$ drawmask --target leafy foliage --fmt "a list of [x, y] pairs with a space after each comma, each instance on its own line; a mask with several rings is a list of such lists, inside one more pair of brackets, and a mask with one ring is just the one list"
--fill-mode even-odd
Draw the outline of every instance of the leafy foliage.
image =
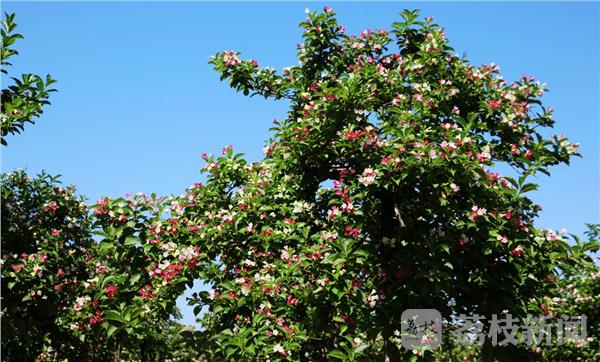
[[[202, 250], [208, 254], [202, 278], [214, 284], [213, 291], [197, 296], [196, 303], [209, 306], [204, 327], [215, 333], [210, 349], [215, 359], [370, 360], [387, 357], [395, 360], [408, 357], [396, 342], [400, 311], [410, 308], [435, 308], [448, 318], [458, 313], [488, 315], [508, 311], [517, 317], [538, 309], [546, 295], [555, 289], [559, 264], [573, 258], [574, 252], [564, 238], [534, 227], [533, 222], [540, 208], [524, 195], [538, 186], [527, 179], [555, 164], [567, 163], [577, 148], [562, 137], [545, 138], [540, 129], [553, 126], [552, 111], [540, 104], [545, 88], [531, 77], [524, 77], [509, 85], [499, 76], [496, 64], [475, 67], [452, 53], [443, 30], [429, 18], [421, 22], [416, 11], [405, 11], [392, 30], [365, 31], [358, 36], [347, 36], [330, 8], [321, 13], [312, 12], [302, 24], [304, 43], [298, 47], [300, 65], [287, 68], [280, 74], [250, 61], [241, 60], [236, 52], [218, 53], [210, 60], [231, 86], [245, 94], [288, 99], [291, 104], [287, 119], [275, 122], [274, 135], [265, 148], [266, 160], [248, 165], [228, 147], [220, 158], [207, 157], [208, 182], [202, 189], [191, 189], [181, 203], [183, 220], [200, 227]], [[498, 163], [513, 167], [516, 177], [503, 176], [492, 170]]]
[[[44, 78], [38, 75], [28, 74], [22, 74], [20, 78], [12, 77], [14, 84], [9, 86], [1, 91], [1, 104], [0, 108], [1, 134], [0, 143], [7, 146], [6, 137], [9, 134], [17, 134], [23, 131], [27, 123], [35, 123], [34, 119], [38, 117], [43, 113], [42, 106], [50, 104], [49, 99], [50, 93], [56, 91], [50, 87], [56, 82], [49, 74]], [[12, 64], [8, 60], [19, 53], [12, 47], [16, 40], [24, 38], [21, 34], [15, 33], [16, 25], [14, 22], [15, 13], [11, 14], [5, 14], [0, 31], [2, 38], [2, 42], [0, 45], [0, 59], [2, 70], [2, 75], [7, 74], [6, 68]]]
[[[35, 178], [29, 178], [23, 170], [2, 175], [2, 355], [9, 360], [54, 360], [58, 359], [81, 360], [166, 360], [189, 361], [198, 360], [197, 332], [174, 321], [169, 321], [171, 315], [178, 315], [175, 305], [176, 294], [161, 291], [162, 286], [144, 289], [148, 282], [146, 274], [142, 277], [139, 267], [148, 257], [131, 242], [131, 227], [136, 225], [132, 216], [127, 223], [103, 223], [103, 213], [98, 211], [92, 218], [83, 199], [76, 196], [74, 186], [63, 187], [56, 178], [43, 173]], [[97, 242], [92, 239], [92, 231], [125, 243], [113, 245], [107, 237]], [[111, 202], [121, 217], [124, 211], [119, 200]], [[145, 210], [145, 201], [139, 207]]]
[[62, 348], [67, 356], [72, 354], [74, 349], [83, 348], [70, 333], [64, 333], [64, 316], [83, 288], [80, 282], [88, 277], [88, 259], [93, 249], [93, 241], [90, 234], [91, 224], [85, 203], [75, 195], [74, 187], [64, 187], [58, 183], [56, 178], [43, 173], [34, 179], [29, 178], [23, 170], [2, 175], [2, 276], [2, 355], [11, 360], [26, 360], [41, 353], [45, 350]]
[[[44, 174], [32, 181], [22, 172], [4, 175], [2, 189], [3, 297], [7, 286], [10, 297], [3, 302], [3, 334], [12, 336], [3, 346], [3, 354], [25, 359], [37, 354], [39, 359], [145, 360], [332, 361], [496, 359], [509, 360], [526, 354], [532, 359], [572, 358], [582, 351], [593, 360], [598, 350], [596, 340], [575, 342], [572, 349], [532, 350], [525, 346], [460, 349], [452, 339], [445, 339], [441, 352], [403, 350], [398, 337], [401, 311], [411, 308], [437, 308], [446, 319], [445, 325], [452, 329], [452, 318], [459, 314], [500, 315], [508, 312], [517, 317], [542, 313], [589, 313], [595, 322], [597, 269], [588, 255], [598, 249], [597, 241], [569, 243], [565, 236], [533, 226], [540, 209], [526, 195], [538, 187], [530, 178], [578, 155], [577, 147], [562, 136], [545, 137], [545, 129], [553, 126], [552, 111], [540, 103], [545, 87], [527, 75], [507, 85], [495, 64], [476, 67], [454, 54], [441, 28], [430, 18], [420, 19], [417, 11], [405, 11], [391, 30], [366, 31], [357, 36], [347, 35], [330, 8], [310, 13], [303, 23], [303, 44], [298, 47], [299, 64], [278, 72], [230, 51], [216, 54], [209, 62], [233, 88], [245, 94], [285, 100], [291, 104], [286, 120], [276, 121], [262, 161], [249, 163], [229, 145], [220, 156], [204, 155], [206, 182], [191, 185], [182, 196], [165, 198], [143, 194], [97, 200], [90, 215], [71, 189], [58, 188], [56, 179]], [[212, 290], [195, 294], [189, 301], [202, 323], [202, 331], [190, 330], [169, 318], [178, 314], [175, 301], [197, 278], [211, 284]], [[514, 173], [501, 175], [498, 166], [509, 166]], [[47, 336], [44, 341], [33, 340], [34, 334]]]
[[[552, 298], [551, 306], [555, 315], [569, 315], [578, 316], [585, 315], [587, 319], [587, 339], [568, 340], [561, 344], [555, 343], [549, 348], [544, 348], [543, 355], [547, 361], [596, 361], [600, 359], [600, 282], [600, 265], [596, 264], [579, 265], [578, 267], [566, 270], [564, 275], [560, 280], [559, 294]], [[586, 235], [589, 241], [583, 242], [578, 236], [572, 235], [582, 252], [597, 252], [599, 248], [600, 234], [600, 224], [588, 224], [589, 229]]]

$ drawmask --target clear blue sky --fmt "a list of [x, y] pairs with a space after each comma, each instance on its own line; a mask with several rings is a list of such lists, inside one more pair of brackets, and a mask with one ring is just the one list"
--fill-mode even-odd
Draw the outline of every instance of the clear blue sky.
[[[58, 81], [52, 102], [36, 125], [28, 127], [22, 135], [8, 137], [9, 147], [2, 147], [2, 171], [25, 168], [32, 174], [44, 169], [53, 174], [62, 174], [64, 183], [77, 185], [80, 192], [93, 201], [105, 195], [115, 197], [140, 191], [179, 195], [188, 186], [199, 180], [202, 152], [219, 153], [222, 146], [232, 144], [252, 160], [258, 160], [272, 120], [284, 117], [288, 105], [240, 95], [222, 83], [207, 61], [209, 56], [221, 50], [240, 50], [245, 58], [256, 58], [261, 65], [280, 68], [297, 63], [295, 46], [301, 39], [297, 24], [305, 18], [304, 8], [319, 9], [326, 3], [315, 2], [209, 3], [197, 2], [169, 3], [111, 2], [89, 3], [4, 2], [3, 11], [17, 13], [18, 30], [26, 37], [17, 43], [20, 55], [14, 59], [11, 75], [23, 73], [50, 74]], [[539, 177], [540, 190], [530, 196], [544, 207], [537, 226], [582, 232], [584, 223], [600, 221], [599, 168], [600, 3], [420, 3], [412, 2], [348, 3], [334, 2], [330, 4], [350, 34], [369, 28], [389, 28], [403, 8], [419, 7], [424, 15], [431, 15], [445, 28], [452, 45], [477, 65], [494, 62], [500, 65], [503, 76], [510, 81], [525, 73], [534, 75], [551, 88], [544, 103], [555, 108], [556, 129], [552, 133], [563, 133], [581, 144], [582, 159], [575, 159], [571, 166], [560, 166], [552, 169], [552, 177]], [[185, 308], [184, 322], [193, 323], [193, 315]]]

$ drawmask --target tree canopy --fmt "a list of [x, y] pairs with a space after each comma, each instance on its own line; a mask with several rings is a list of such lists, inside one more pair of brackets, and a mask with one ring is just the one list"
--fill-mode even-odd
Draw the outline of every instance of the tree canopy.
[[[588, 253], [598, 250], [596, 227], [586, 242], [569, 243], [566, 236], [534, 226], [540, 207], [526, 196], [538, 186], [531, 178], [578, 155], [577, 146], [562, 136], [547, 137], [544, 130], [553, 126], [552, 110], [540, 102], [546, 88], [529, 75], [507, 84], [495, 64], [475, 66], [453, 52], [443, 29], [430, 18], [420, 19], [418, 11], [405, 10], [389, 30], [365, 31], [358, 35], [348, 35], [327, 6], [322, 12], [310, 12], [303, 23], [303, 44], [298, 46], [299, 64], [279, 71], [259, 67], [257, 60], [242, 60], [236, 51], [216, 53], [209, 61], [231, 87], [247, 95], [286, 100], [291, 105], [286, 118], [275, 122], [261, 161], [249, 163], [229, 145], [218, 155], [204, 155], [206, 182], [191, 185], [182, 196], [132, 195], [120, 199], [100, 198], [90, 209], [75, 197], [74, 189], [58, 187], [56, 179], [44, 174], [33, 180], [20, 172], [5, 175], [2, 183], [3, 333], [13, 336], [3, 342], [3, 354], [16, 358], [37, 355], [38, 359], [66, 358], [154, 360], [159, 359], [261, 361], [388, 360], [474, 358], [506, 360], [527, 354], [530, 359], [575, 358], [584, 347], [592, 360], [598, 355], [597, 343], [581, 342], [569, 356], [558, 349], [533, 350], [523, 343], [499, 348], [486, 341], [480, 349], [456, 351], [452, 340], [440, 351], [403, 349], [399, 338], [402, 310], [425, 307], [441, 311], [448, 329], [460, 314], [525, 316], [531, 314], [585, 313], [598, 304], [598, 298], [567, 304], [574, 281], [584, 273], [584, 291], [594, 293], [598, 271]], [[189, 301], [202, 321], [202, 329], [194, 332], [168, 319], [177, 312], [175, 301], [198, 278], [212, 285], [212, 290], [198, 293]], [[29, 120], [40, 112], [48, 97], [40, 89], [34, 110], [25, 112]], [[3, 38], [13, 39], [12, 16], [7, 17]], [[2, 109], [2, 136], [5, 118], [18, 129], [8, 107]], [[15, 53], [3, 39], [3, 59]], [[497, 172], [500, 165], [513, 169], [511, 175]], [[30, 91], [14, 88], [15, 100]]]

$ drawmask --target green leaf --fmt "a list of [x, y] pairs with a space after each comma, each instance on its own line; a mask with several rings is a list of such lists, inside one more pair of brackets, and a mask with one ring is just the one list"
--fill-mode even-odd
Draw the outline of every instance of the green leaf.
[[113, 333], [114, 335], [114, 333], [117, 329], [117, 327], [113, 325], [112, 325], [108, 328], [107, 333], [107, 337], [109, 337], [110, 338]]
[[140, 273], [137, 273], [133, 275], [130, 279], [130, 283], [133, 284], [134, 284], [140, 279], [141, 275]]
[[538, 185], [537, 184], [530, 183], [523, 185], [520, 189], [520, 193], [524, 193], [536, 190], [538, 189]]
[[450, 253], [449, 249], [449, 245], [445, 243], [441, 244], [440, 246], [442, 249], [443, 250], [447, 253], [449, 254]]
[[133, 246], [139, 243], [139, 239], [137, 237], [129, 236], [125, 238], [124, 245], [127, 246]]
[[107, 251], [112, 248], [113, 248], [114, 244], [110, 241], [106, 239], [101, 242], [100, 243], [98, 247], [99, 252], [103, 253]]
[[235, 349], [232, 347], [227, 347], [226, 350], [226, 357], [228, 358], [235, 353]]
[[365, 343], [357, 347], [354, 351], [356, 354], [362, 353], [363, 351], [369, 347], [369, 345]]
[[108, 320], [111, 320], [116, 321], [122, 323], [124, 323], [124, 321], [119, 312], [113, 310], [109, 310], [104, 313], [104, 318]]
[[341, 360], [345, 360], [347, 357], [345, 353], [338, 349], [333, 349], [329, 354], [330, 357], [336, 358]]
[[340, 329], [340, 334], [344, 334], [344, 332], [348, 329], [348, 325], [345, 324], [341, 326]]

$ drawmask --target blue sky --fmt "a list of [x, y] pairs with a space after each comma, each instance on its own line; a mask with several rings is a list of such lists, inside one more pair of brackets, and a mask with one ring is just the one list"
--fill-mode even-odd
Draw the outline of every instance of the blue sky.
[[[61, 174], [64, 183], [77, 185], [80, 192], [93, 201], [105, 195], [115, 197], [140, 191], [179, 195], [186, 187], [200, 180], [201, 153], [219, 153], [222, 146], [233, 144], [236, 151], [244, 152], [250, 160], [259, 160], [272, 119], [285, 117], [287, 103], [242, 96], [223, 84], [207, 62], [209, 56], [221, 50], [240, 50], [245, 58], [257, 59], [261, 65], [280, 68], [297, 63], [295, 45], [301, 40], [298, 25], [305, 17], [304, 8], [319, 9], [326, 3], [313, 2], [208, 3], [204, 2], [160, 3], [92, 2], [3, 2], [3, 11], [17, 13], [18, 30], [26, 37], [16, 44], [21, 55], [13, 59], [10, 75], [23, 73], [50, 74], [58, 81], [52, 102], [36, 125], [28, 127], [22, 135], [8, 137], [9, 147], [2, 147], [2, 171], [25, 168], [32, 174], [44, 169], [53, 174]], [[539, 176], [540, 190], [531, 194], [532, 199], [543, 206], [538, 226], [558, 229], [565, 227], [571, 232], [582, 233], [585, 222], [598, 222], [600, 218], [599, 100], [600, 96], [600, 3], [499, 3], [383, 2], [379, 3], [329, 2], [350, 34], [366, 29], [389, 28], [404, 8], [420, 8], [424, 16], [431, 15], [445, 28], [450, 42], [458, 53], [465, 53], [474, 65], [496, 62], [509, 82], [525, 73], [549, 84], [550, 91], [544, 103], [555, 108], [556, 126], [552, 133], [562, 133], [579, 143], [583, 158], [575, 159], [570, 166], [554, 167], [551, 177]], [[184, 321], [191, 324], [195, 317], [184, 307]]]

